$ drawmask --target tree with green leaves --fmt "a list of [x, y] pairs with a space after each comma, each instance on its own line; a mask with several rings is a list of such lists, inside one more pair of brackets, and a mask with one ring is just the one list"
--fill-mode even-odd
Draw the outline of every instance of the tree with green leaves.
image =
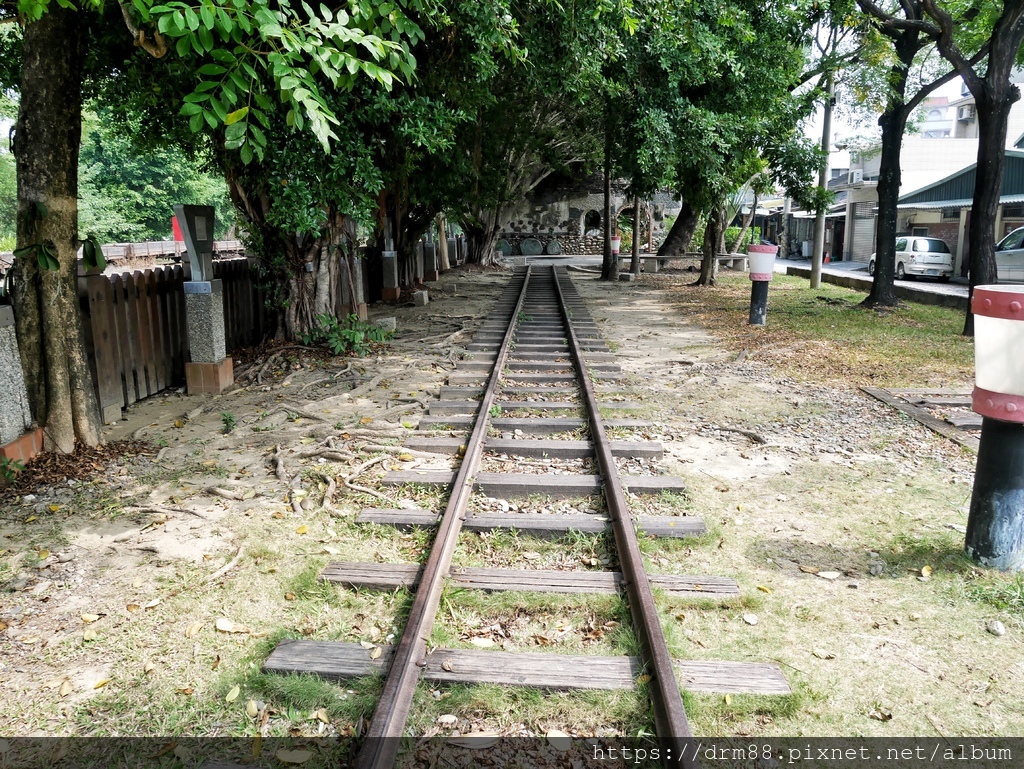
[[649, 131], [660, 148], [649, 168], [666, 168], [662, 183], [680, 191], [684, 206], [658, 254], [665, 255], [685, 251], [701, 217], [707, 217], [700, 284], [715, 283], [716, 253], [724, 226], [721, 214], [726, 197], [752, 177], [760, 173], [788, 189], [793, 196], [810, 203], [813, 193], [806, 179], [821, 157], [799, 130], [799, 122], [810, 110], [808, 97], [794, 93], [803, 75], [808, 34], [821, 11], [816, 7], [772, 2], [739, 2], [680, 6], [651, 0], [637, 9], [641, 24], [639, 59], [649, 100], [635, 114], [656, 117], [627, 130], [640, 135]]
[[[859, 81], [858, 88], [863, 102], [882, 110], [877, 122], [882, 130], [877, 190], [878, 206], [875, 251], [875, 272], [871, 290], [863, 305], [871, 307], [892, 307], [897, 303], [894, 284], [897, 225], [897, 206], [901, 183], [901, 155], [903, 138], [911, 115], [928, 95], [957, 76], [957, 71], [934, 60], [935, 36], [929, 33], [925, 22], [927, 18], [922, 0], [905, 0], [885, 8], [870, 0], [857, 0], [871, 24], [864, 37], [863, 55], [854, 71]], [[984, 53], [976, 53], [974, 59], [979, 60]]]
[[[80, 231], [95, 234], [100, 242], [135, 242], [170, 239], [173, 205], [181, 203], [211, 205], [217, 209], [217, 238], [221, 238], [234, 224], [234, 212], [223, 177], [212, 168], [209, 153], [192, 152], [164, 143], [159, 146], [135, 147], [130, 136], [121, 130], [108, 109], [100, 109], [97, 114], [87, 114], [84, 120], [83, 142], [80, 154], [79, 181]], [[139, 116], [132, 117], [121, 104], [122, 120], [133, 121]]]
[[190, 61], [196, 81], [184, 98], [184, 110], [193, 130], [222, 130], [224, 150], [237, 152], [242, 164], [265, 156], [270, 111], [282, 105], [285, 126], [309, 130], [325, 150], [329, 147], [339, 120], [327, 105], [325, 91], [349, 88], [363, 76], [388, 87], [398, 75], [409, 76], [414, 65], [406, 41], [417, 29], [394, 4], [359, 3], [348, 10], [260, 0], [151, 3], [143, 0], [108, 7], [90, 0], [80, 9], [67, 0], [21, 0], [17, 7], [3, 6], [0, 15], [17, 13], [24, 26], [20, 47], [19, 112], [15, 148], [18, 170], [18, 246], [14, 295], [20, 351], [34, 417], [44, 427], [46, 447], [70, 453], [78, 440], [92, 446], [100, 441], [98, 410], [82, 338], [82, 325], [75, 293], [75, 261], [80, 239], [77, 207], [83, 85], [108, 75], [132, 55], [127, 42], [155, 57]]

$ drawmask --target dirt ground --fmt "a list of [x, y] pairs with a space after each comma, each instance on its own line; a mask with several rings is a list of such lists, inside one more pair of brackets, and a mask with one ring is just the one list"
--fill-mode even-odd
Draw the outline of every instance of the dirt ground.
[[[370, 318], [395, 316], [399, 332], [392, 344], [365, 358], [322, 358], [290, 350], [265, 369], [259, 361], [235, 389], [217, 397], [168, 393], [137, 405], [105, 433], [106, 440], [138, 439], [151, 449], [94, 466], [88, 477], [0, 500], [0, 734], [7, 736], [165, 734], [352, 733], [372, 706], [373, 685], [310, 690], [308, 698], [259, 676], [258, 667], [277, 639], [293, 637], [388, 643], [399, 633], [406, 595], [348, 591], [318, 584], [315, 574], [332, 558], [394, 562], [420, 559], [427, 535], [352, 524], [361, 507], [430, 507], [438, 496], [427, 488], [382, 489], [376, 484], [386, 469], [447, 468], [450, 460], [400, 448], [507, 280], [509, 273], [454, 270], [433, 286], [428, 306], [374, 306]], [[685, 658], [778, 662], [794, 690], [790, 697], [694, 695], [688, 698], [695, 733], [772, 736], [895, 736], [1024, 735], [1024, 662], [1020, 614], [997, 609], [986, 595], [1000, 584], [961, 556], [975, 456], [855, 389], [787, 378], [775, 349], [771, 361], [723, 347], [712, 332], [693, 326], [684, 308], [696, 295], [687, 274], [644, 275], [636, 284], [605, 284], [584, 273], [572, 277], [627, 374], [621, 391], [653, 425], [642, 436], [665, 443], [661, 471], [686, 479], [685, 513], [704, 516], [711, 533], [697, 541], [644, 544], [652, 571], [734, 577], [744, 595], [740, 601], [686, 605], [663, 598], [663, 617], [674, 653]], [[613, 734], [630, 719], [569, 708], [486, 716], [468, 706], [446, 719], [445, 692], [434, 691], [419, 722], [469, 732]], [[618, 608], [605, 602], [592, 609], [563, 603], [550, 611], [584, 616], [586, 628], [610, 627]], [[549, 548], [512, 541], [502, 545], [542, 560]], [[486, 626], [489, 609], [477, 607], [467, 623]]]

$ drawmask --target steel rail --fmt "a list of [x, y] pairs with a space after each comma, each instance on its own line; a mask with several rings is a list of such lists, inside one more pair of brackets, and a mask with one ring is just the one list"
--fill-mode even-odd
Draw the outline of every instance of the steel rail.
[[354, 764], [357, 769], [391, 769], [395, 762], [415, 691], [426, 656], [426, 638], [432, 631], [443, 588], [443, 581], [449, 570], [483, 453], [483, 446], [490, 418], [490, 408], [494, 402], [520, 314], [530, 283], [532, 268], [528, 266], [523, 286], [495, 361], [460, 468], [453, 483], [452, 490], [428, 559], [424, 567], [412, 607], [361, 748]]
[[651, 677], [649, 684], [652, 695], [655, 725], [664, 766], [700, 769], [693, 751], [693, 736], [682, 700], [675, 669], [661, 625], [649, 579], [645, 570], [634, 526], [597, 402], [596, 392], [585, 364], [579, 342], [566, 309], [559, 272], [552, 269], [559, 305], [565, 324], [571, 357], [580, 373], [580, 388], [587, 411], [595, 454], [604, 483], [605, 497], [633, 622], [646, 654], [645, 662]]

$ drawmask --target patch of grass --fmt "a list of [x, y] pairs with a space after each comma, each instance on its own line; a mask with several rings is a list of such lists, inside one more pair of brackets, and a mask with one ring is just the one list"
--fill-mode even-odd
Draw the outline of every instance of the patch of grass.
[[552, 728], [587, 734], [603, 733], [629, 736], [652, 731], [653, 727], [649, 720], [649, 702], [641, 690], [551, 692], [525, 687], [505, 687], [493, 685], [453, 685], [431, 689], [426, 686], [419, 687], [409, 724], [412, 733], [422, 733], [435, 724], [441, 714], [455, 714], [463, 731], [469, 731], [468, 724], [481, 725], [488, 730], [497, 731], [518, 725], [535, 734], [542, 735]]
[[983, 572], [974, 574], [973, 579], [966, 580], [961, 587], [964, 596], [970, 600], [989, 605], [996, 609], [1006, 612], [1020, 621], [1024, 622], [1024, 573], [1011, 574], [999, 572]]
[[811, 290], [806, 279], [776, 275], [769, 297], [768, 329], [759, 329], [745, 324], [749, 303], [749, 282], [742, 276], [720, 275], [719, 284], [712, 289], [677, 284], [674, 295], [701, 326], [711, 331], [732, 351], [748, 350], [753, 358], [775, 364], [780, 372], [801, 380], [835, 383], [844, 385], [911, 386], [970, 381], [973, 375], [973, 341], [962, 336], [963, 312], [953, 309], [907, 302], [892, 310], [877, 311], [860, 306], [864, 293], [828, 284]]

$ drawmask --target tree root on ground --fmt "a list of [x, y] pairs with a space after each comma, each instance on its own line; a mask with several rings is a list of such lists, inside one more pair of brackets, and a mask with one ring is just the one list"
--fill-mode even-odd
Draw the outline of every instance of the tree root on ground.
[[213, 582], [222, 577], [234, 568], [241, 560], [244, 550], [244, 545], [240, 545], [236, 554], [225, 566], [205, 578], [204, 582], [209, 583]]

